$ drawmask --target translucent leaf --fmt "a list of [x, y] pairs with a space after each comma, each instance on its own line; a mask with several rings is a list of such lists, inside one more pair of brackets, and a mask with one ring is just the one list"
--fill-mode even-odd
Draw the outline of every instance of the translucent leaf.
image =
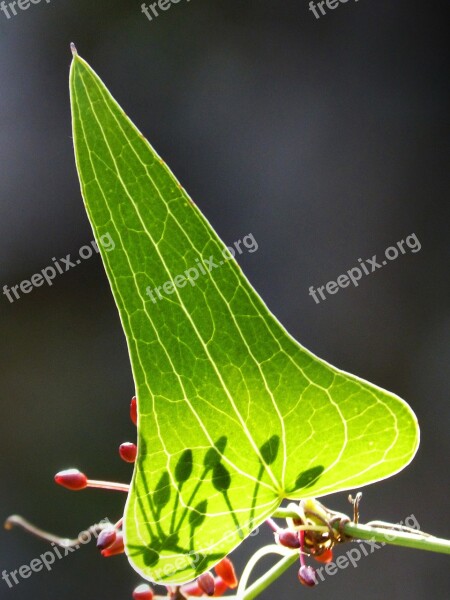
[[[413, 412], [402, 399], [320, 360], [296, 342], [268, 310], [217, 235], [157, 153], [113, 99], [102, 82], [81, 58], [75, 55], [71, 71], [71, 92], [76, 160], [85, 203], [125, 331], [138, 398], [138, 454], [125, 513], [126, 552], [133, 567], [147, 579], [169, 583], [184, 583], [214, 565], [278, 507], [284, 498], [314, 497], [359, 487], [393, 475], [410, 462], [418, 447], [418, 426]], [[103, 236], [113, 239], [114, 249], [102, 246]]]

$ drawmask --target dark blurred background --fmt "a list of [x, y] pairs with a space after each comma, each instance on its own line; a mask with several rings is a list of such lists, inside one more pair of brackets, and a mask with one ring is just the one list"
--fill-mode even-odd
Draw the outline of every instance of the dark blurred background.
[[[71, 40], [101, 76], [119, 102], [169, 164], [226, 243], [252, 232], [259, 245], [258, 252], [240, 257], [245, 273], [283, 324], [306, 347], [332, 363], [391, 390], [408, 400], [419, 417], [423, 440], [415, 461], [400, 475], [365, 489], [361, 518], [398, 521], [413, 513], [424, 530], [449, 538], [449, 405], [445, 375], [449, 361], [448, 219], [449, 95], [447, 66], [448, 32], [438, 4], [403, 0], [349, 1], [317, 21], [304, 1], [183, 0], [151, 22], [141, 12], [139, 1], [45, 0], [8, 19], [0, 11], [0, 227], [1, 287], [14, 285], [93, 239], [80, 195], [73, 157], [68, 89]], [[16, 512], [53, 531], [72, 536], [102, 518], [119, 519], [125, 495], [93, 491], [71, 493], [54, 485], [52, 476], [60, 469], [76, 466], [95, 478], [129, 481], [131, 469], [117, 458], [118, 443], [135, 440], [127, 409], [133, 387], [125, 341], [98, 255], [12, 303], [0, 295], [2, 413], [0, 420], [0, 520]], [[321, 583], [315, 592], [299, 586], [294, 567], [260, 599], [290, 600], [313, 594], [316, 600], [353, 598], [444, 599], [449, 595], [448, 557], [405, 549], [385, 548]], [[56, 563], [51, 573], [40, 572], [11, 589], [0, 579], [0, 599], [128, 599], [139, 580], [123, 556], [101, 560], [92, 544]], [[419, 253], [402, 256], [371, 276], [316, 305], [308, 293], [309, 285], [321, 285], [414, 232], [423, 246]], [[0, 570], [13, 571], [47, 550], [47, 545], [19, 531], [0, 531]], [[271, 539], [267, 533], [245, 543], [234, 555], [239, 571], [255, 545]], [[349, 511], [345, 493], [325, 499], [333, 508]]]

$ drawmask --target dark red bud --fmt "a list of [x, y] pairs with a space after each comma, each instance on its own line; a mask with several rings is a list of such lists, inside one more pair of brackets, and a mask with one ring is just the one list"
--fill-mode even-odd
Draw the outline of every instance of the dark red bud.
[[225, 581], [220, 577], [216, 577], [215, 580], [215, 588], [214, 597], [219, 597], [223, 595], [227, 590], [229, 587]]
[[116, 541], [117, 535], [117, 531], [113, 528], [102, 529], [97, 539], [97, 548], [103, 550], [109, 547]]
[[325, 564], [331, 562], [333, 559], [333, 553], [332, 549], [328, 549], [321, 553], [322, 554], [316, 556], [314, 555], [315, 560], [317, 560], [317, 561]]
[[60, 472], [55, 475], [54, 479], [56, 483], [68, 489], [75, 491], [81, 490], [87, 487], [88, 480], [85, 474], [76, 469], [69, 469]]
[[137, 451], [137, 447], [135, 444], [127, 442], [120, 445], [119, 450], [120, 457], [126, 462], [130, 463], [134, 463], [136, 459]]
[[226, 557], [215, 566], [215, 571], [218, 576], [223, 580], [228, 587], [232, 589], [236, 588], [238, 584], [238, 580], [231, 560]]
[[197, 578], [197, 582], [200, 589], [208, 596], [213, 596], [215, 591], [215, 581], [213, 575], [209, 572], [205, 572]]
[[154, 596], [152, 588], [148, 585], [147, 584], [143, 584], [136, 587], [132, 595], [134, 600], [153, 600]]
[[298, 533], [294, 531], [287, 529], [278, 531], [275, 535], [275, 540], [281, 545], [289, 548], [296, 549], [300, 548], [300, 541]]
[[204, 594], [203, 590], [201, 590], [198, 584], [197, 579], [196, 581], [185, 584], [181, 586], [180, 590], [183, 595], [184, 596], [189, 597], [193, 596], [194, 597], [200, 597], [204, 595]]
[[309, 566], [304, 565], [300, 567], [298, 574], [299, 581], [304, 585], [308, 587], [314, 587], [317, 583], [316, 574], [313, 568]]
[[137, 401], [135, 396], [133, 396], [130, 406], [130, 417], [135, 426], [136, 424], [137, 426]]
[[123, 534], [120, 532], [116, 532], [116, 540], [109, 546], [101, 551], [102, 557], [108, 557], [123, 553], [124, 551], [124, 547]]
[[[200, 597], [204, 596], [205, 592], [200, 586], [198, 580], [185, 584], [181, 586], [180, 590], [183, 596], [190, 597]], [[228, 586], [225, 582], [221, 577], [215, 577], [214, 582], [215, 588], [213, 596], [218, 597], [222, 596], [227, 590]]]

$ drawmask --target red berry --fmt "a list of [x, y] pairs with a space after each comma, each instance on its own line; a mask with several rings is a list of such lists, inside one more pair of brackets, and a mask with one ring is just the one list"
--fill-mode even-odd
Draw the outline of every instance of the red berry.
[[119, 450], [120, 457], [126, 462], [130, 463], [134, 463], [136, 459], [137, 451], [137, 447], [135, 444], [127, 442], [120, 445]]
[[238, 584], [238, 580], [231, 560], [225, 557], [215, 566], [215, 571], [218, 576], [225, 582], [228, 587], [232, 589], [236, 588]]
[[200, 597], [204, 595], [204, 592], [200, 588], [196, 579], [195, 581], [185, 584], [181, 586], [180, 590], [183, 595], [184, 596], [189, 597], [193, 596], [194, 597]]
[[136, 587], [132, 595], [134, 600], [153, 600], [154, 596], [152, 588], [148, 585], [147, 584], [143, 584]]
[[326, 563], [324, 564], [331, 562], [333, 559], [333, 553], [332, 549], [328, 549], [319, 555], [314, 555], [315, 560], [319, 561], [317, 562]]
[[200, 589], [208, 596], [213, 596], [215, 591], [215, 582], [214, 578], [210, 572], [205, 572], [197, 578], [197, 582]]
[[113, 528], [106, 528], [101, 531], [98, 537], [97, 542], [97, 548], [103, 550], [111, 546], [115, 542], [117, 537], [117, 531]]
[[219, 597], [223, 595], [227, 590], [229, 587], [225, 581], [220, 577], [215, 577], [215, 588], [214, 597]]
[[112, 544], [101, 551], [102, 557], [108, 557], [123, 553], [125, 549], [124, 548], [123, 534], [120, 532], [116, 532], [116, 540]]
[[85, 474], [76, 469], [69, 469], [60, 472], [55, 475], [54, 479], [56, 483], [66, 488], [71, 490], [76, 491], [86, 488], [88, 480]]
[[130, 417], [135, 426], [136, 424], [137, 426], [137, 401], [136, 396], [133, 396], [130, 406]]
[[[194, 581], [181, 586], [180, 591], [184, 596], [189, 597], [204, 597], [205, 591], [200, 587], [198, 579]], [[214, 584], [215, 588], [213, 596], [216, 597], [222, 596], [227, 590], [229, 586], [225, 582], [221, 577], [214, 577]]]
[[277, 531], [276, 536], [276, 540], [279, 544], [289, 548], [296, 549], [300, 548], [300, 541], [298, 533], [294, 531], [287, 529]]
[[308, 587], [314, 587], [317, 583], [316, 575], [314, 569], [309, 566], [304, 565], [299, 568], [298, 577], [302, 584]]

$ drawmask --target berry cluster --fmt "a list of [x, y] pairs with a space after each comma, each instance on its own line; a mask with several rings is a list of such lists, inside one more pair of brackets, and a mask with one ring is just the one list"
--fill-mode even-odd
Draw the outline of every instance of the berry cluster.
[[[178, 587], [168, 586], [166, 599], [174, 600], [181, 600], [192, 597], [218, 597], [223, 595], [227, 590], [237, 588], [238, 582], [233, 565], [229, 558], [225, 558], [215, 566], [215, 576], [208, 572], [204, 573], [192, 582]], [[72, 491], [77, 491], [88, 488], [96, 488], [127, 492], [130, 486], [126, 484], [89, 479], [85, 474], [76, 469], [68, 469], [55, 474], [55, 482], [60, 485]], [[109, 557], [124, 553], [125, 549], [124, 544], [121, 519], [116, 524], [104, 527], [100, 532], [97, 538], [97, 546], [103, 557]], [[134, 463], [137, 455], [137, 446], [133, 443], [127, 442], [119, 445], [119, 455], [126, 463]], [[141, 584], [134, 591], [132, 595], [134, 600], [152, 600], [156, 598], [152, 587], [147, 584]], [[136, 397], [132, 397], [130, 408], [130, 416], [133, 423], [137, 425], [137, 406]]]
[[313, 587], [318, 584], [315, 571], [313, 567], [306, 565], [305, 556], [311, 556], [320, 563], [330, 563], [333, 559], [333, 550], [332, 552], [333, 541], [325, 530], [313, 531], [309, 530], [308, 519], [299, 517], [300, 518], [290, 520], [290, 528], [281, 528], [271, 519], [267, 519], [267, 524], [273, 529], [276, 543], [282, 546], [299, 551], [300, 567], [298, 573], [298, 577], [300, 582], [307, 587]]
[[[351, 520], [347, 516], [328, 509], [315, 499], [310, 498], [288, 506], [290, 516], [286, 518], [287, 528], [281, 528], [271, 517], [265, 522], [273, 531], [276, 544], [292, 550], [293, 559], [298, 552], [300, 563], [298, 574], [299, 582], [308, 587], [313, 587], [318, 584], [315, 569], [306, 564], [305, 557], [309, 556], [322, 563], [330, 563], [333, 558], [333, 547], [350, 539], [343, 531], [343, 526]], [[225, 557], [214, 567], [215, 574], [205, 572], [192, 582], [179, 586], [166, 586], [165, 596], [156, 596], [151, 586], [146, 583], [139, 585], [132, 594], [133, 600], [155, 600], [159, 598], [169, 600], [184, 600], [196, 597], [220, 597], [228, 590], [237, 589], [238, 583], [233, 565], [229, 558]], [[128, 492], [130, 488], [128, 484], [90, 479], [83, 473], [76, 469], [68, 469], [55, 474], [56, 483], [70, 490], [77, 491], [87, 488], [97, 488], [124, 492]], [[122, 518], [115, 525], [108, 523], [94, 526], [89, 529], [97, 536], [97, 547], [105, 558], [125, 553]], [[14, 515], [6, 521], [7, 528], [17, 525], [41, 538], [64, 547], [78, 545], [80, 539], [71, 540], [54, 536], [34, 526], [21, 517]], [[137, 445], [127, 441], [119, 446], [119, 455], [126, 463], [135, 463], [137, 455]], [[242, 574], [240, 587], [244, 590], [253, 566], [251, 560]], [[137, 424], [137, 399], [133, 396], [130, 406], [130, 416], [133, 423]], [[358, 494], [355, 499], [348, 497], [354, 508], [354, 523], [358, 523], [358, 506], [362, 494]], [[258, 551], [259, 557], [271, 552], [271, 545]]]

